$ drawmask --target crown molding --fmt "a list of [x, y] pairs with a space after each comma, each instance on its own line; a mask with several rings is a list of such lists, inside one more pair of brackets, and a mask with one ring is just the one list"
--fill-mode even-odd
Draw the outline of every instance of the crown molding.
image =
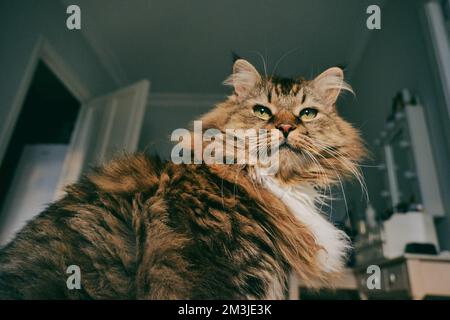
[[223, 101], [227, 98], [225, 94], [215, 94], [183, 93], [154, 93], [150, 92], [148, 99], [147, 106], [152, 108], [155, 107], [174, 108], [181, 107], [192, 108], [190, 107], [204, 108], [209, 107], [211, 108], [218, 103]]

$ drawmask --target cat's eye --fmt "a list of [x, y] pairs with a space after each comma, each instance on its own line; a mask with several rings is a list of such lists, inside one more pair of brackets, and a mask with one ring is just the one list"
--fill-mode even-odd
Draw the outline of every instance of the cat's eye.
[[272, 113], [269, 108], [266, 107], [261, 105], [256, 105], [253, 107], [253, 111], [255, 115], [261, 119], [265, 120], [269, 120], [272, 116]]
[[302, 121], [308, 121], [312, 120], [317, 117], [318, 111], [319, 110], [312, 108], [306, 108], [302, 110], [301, 109], [299, 116]]

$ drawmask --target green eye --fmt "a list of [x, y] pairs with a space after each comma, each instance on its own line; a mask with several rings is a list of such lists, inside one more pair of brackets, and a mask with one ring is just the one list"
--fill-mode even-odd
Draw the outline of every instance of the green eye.
[[301, 109], [299, 116], [302, 121], [309, 121], [313, 119], [317, 116], [318, 112], [318, 110], [313, 108], [306, 108], [302, 110]]
[[253, 111], [255, 115], [261, 119], [265, 120], [269, 120], [272, 116], [272, 113], [269, 108], [266, 107], [261, 105], [256, 105], [253, 107]]

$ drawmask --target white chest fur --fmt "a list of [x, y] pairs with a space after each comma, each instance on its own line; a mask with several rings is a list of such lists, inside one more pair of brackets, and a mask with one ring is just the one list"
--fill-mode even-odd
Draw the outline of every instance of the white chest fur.
[[319, 252], [317, 259], [321, 267], [324, 272], [340, 272], [344, 266], [346, 254], [349, 247], [349, 243], [348, 238], [344, 232], [338, 229], [324, 217], [317, 207], [317, 203], [321, 201], [320, 195], [312, 186], [308, 185], [289, 187], [284, 187], [280, 185], [276, 179], [271, 176], [260, 176], [258, 180], [269, 190], [283, 202], [301, 223], [307, 226], [315, 237], [317, 243], [325, 249]]

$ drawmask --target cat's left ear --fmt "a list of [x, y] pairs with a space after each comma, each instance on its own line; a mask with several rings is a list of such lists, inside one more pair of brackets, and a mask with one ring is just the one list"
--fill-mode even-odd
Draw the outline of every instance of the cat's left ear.
[[312, 83], [314, 88], [322, 98], [324, 102], [327, 106], [333, 106], [335, 103], [341, 91], [344, 90], [349, 91], [353, 93], [351, 86], [344, 81], [344, 73], [342, 69], [338, 67], [333, 67], [328, 69], [315, 78]]
[[238, 97], [243, 97], [247, 95], [257, 84], [261, 82], [261, 76], [252, 64], [247, 61], [243, 59], [239, 59], [234, 62], [233, 68], [233, 73], [228, 79], [224, 81], [224, 84], [233, 86], [235, 92]]

